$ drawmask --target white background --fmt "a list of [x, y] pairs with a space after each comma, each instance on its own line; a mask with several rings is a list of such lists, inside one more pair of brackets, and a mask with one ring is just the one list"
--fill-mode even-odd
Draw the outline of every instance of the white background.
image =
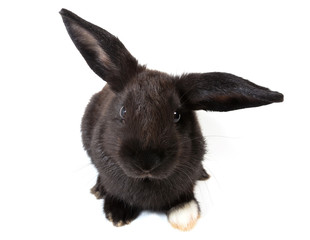
[[[197, 238], [212, 239], [310, 239], [310, 192], [309, 117], [310, 9], [306, 1], [247, 1], [133, 1], [2, 1], [0, 5], [0, 42], [0, 113], [0, 239], [120, 239], [162, 239], [168, 237], [179, 239]], [[208, 153], [205, 159], [205, 166], [212, 179], [197, 185], [197, 197], [201, 204], [202, 216], [192, 232], [183, 233], [171, 228], [165, 216], [157, 213], [144, 213], [135, 221], [126, 227], [116, 228], [106, 220], [102, 212], [102, 202], [95, 199], [89, 192], [96, 179], [96, 172], [82, 147], [80, 136], [80, 121], [89, 97], [103, 87], [104, 82], [90, 70], [69, 38], [58, 12], [64, 6], [84, 18], [106, 29], [121, 39], [131, 53], [142, 63], [149, 67], [170, 73], [222, 71], [239, 75], [258, 84], [283, 93], [285, 97], [284, 103], [225, 113], [199, 112], [200, 121], [208, 143]]]

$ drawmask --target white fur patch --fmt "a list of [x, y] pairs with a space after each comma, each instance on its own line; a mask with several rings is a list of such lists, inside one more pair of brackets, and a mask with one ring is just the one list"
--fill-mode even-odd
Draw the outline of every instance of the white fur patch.
[[170, 210], [167, 215], [168, 216], [168, 220], [173, 227], [183, 231], [187, 231], [193, 228], [195, 225], [200, 216], [199, 208], [197, 202], [193, 200], [189, 202], [175, 207]]

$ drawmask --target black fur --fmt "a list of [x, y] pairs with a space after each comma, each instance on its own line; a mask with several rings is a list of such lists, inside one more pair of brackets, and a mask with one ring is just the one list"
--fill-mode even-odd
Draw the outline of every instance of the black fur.
[[264, 87], [259, 86], [245, 79], [227, 73], [211, 72], [213, 73], [193, 74], [187, 74], [182, 76], [177, 86], [183, 96], [186, 100], [187, 107], [194, 110], [200, 110], [198, 109], [217, 111], [227, 111], [270, 104], [276, 102], [283, 102], [283, 95], [280, 93], [272, 91]]
[[[85, 59], [91, 69], [108, 83], [101, 91], [93, 96], [86, 109], [82, 122], [82, 137], [84, 146], [93, 163], [98, 170], [98, 180], [92, 191], [100, 198], [105, 197], [104, 208], [107, 217], [116, 225], [122, 225], [128, 223], [138, 216], [142, 210], [168, 211], [172, 208], [190, 201], [195, 200], [193, 190], [197, 180], [203, 180], [210, 177], [202, 167], [202, 162], [205, 151], [205, 143], [194, 110], [200, 109], [218, 111], [226, 111], [269, 104], [275, 102], [283, 101], [283, 95], [245, 80], [232, 74], [222, 73], [187, 74], [179, 77], [148, 69], [144, 66], [139, 65], [137, 61], [117, 38], [106, 31], [84, 20], [67, 10], [61, 9], [61, 14], [68, 32], [74, 43]], [[174, 116], [181, 116], [179, 121], [174, 121]]]

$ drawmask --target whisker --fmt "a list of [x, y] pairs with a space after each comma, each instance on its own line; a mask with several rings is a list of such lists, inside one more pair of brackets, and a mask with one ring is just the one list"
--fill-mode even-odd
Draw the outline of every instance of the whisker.
[[207, 135], [204, 137], [209, 138], [223, 138], [232, 139], [236, 139], [240, 137], [237, 137], [229, 136], [215, 135]]
[[76, 173], [79, 172], [93, 165], [91, 164], [93, 163], [86, 163], [88, 164], [84, 164], [73, 171]]
[[187, 175], [186, 171], [185, 171], [181, 168], [179, 167], [175, 169], [175, 172], [177, 172], [181, 174], [182, 176], [186, 176], [189, 181], [193, 184], [195, 183], [193, 181], [188, 174]]

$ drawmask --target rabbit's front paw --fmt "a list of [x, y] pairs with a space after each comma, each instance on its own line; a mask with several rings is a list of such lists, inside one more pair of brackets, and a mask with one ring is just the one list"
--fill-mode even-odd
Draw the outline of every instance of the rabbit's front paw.
[[106, 192], [100, 181], [100, 176], [98, 176], [97, 179], [97, 181], [95, 185], [91, 188], [90, 192], [95, 195], [96, 198], [99, 199], [103, 199], [106, 194]]
[[128, 224], [136, 218], [137, 218], [141, 211], [140, 209], [133, 207], [122, 201], [114, 198], [108, 195], [105, 197], [104, 204], [104, 211], [106, 215], [106, 218], [114, 224], [112, 225], [119, 227]]
[[173, 208], [169, 210], [167, 214], [168, 218], [168, 220], [173, 227], [182, 231], [187, 231], [192, 229], [195, 225], [200, 216], [200, 212], [198, 204], [196, 200], [192, 200], [189, 202], [180, 204]]
[[211, 177], [210, 176], [206, 171], [205, 169], [201, 168], [200, 178], [197, 180], [203, 181], [207, 180]]

